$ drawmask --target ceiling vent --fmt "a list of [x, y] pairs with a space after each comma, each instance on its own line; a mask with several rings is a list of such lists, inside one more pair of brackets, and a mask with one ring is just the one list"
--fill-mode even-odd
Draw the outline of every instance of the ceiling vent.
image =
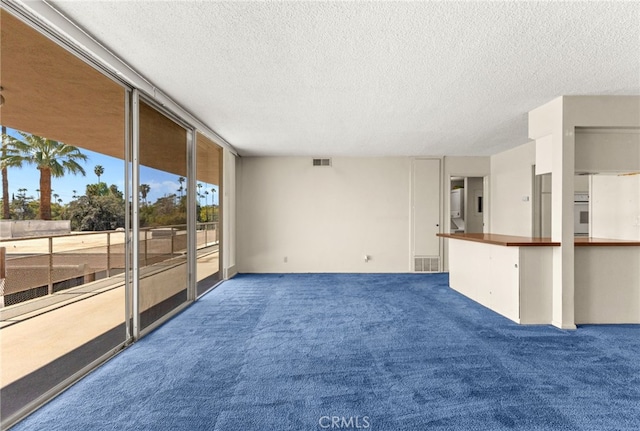
[[331, 166], [331, 159], [329, 158], [314, 158], [313, 161], [313, 166]]

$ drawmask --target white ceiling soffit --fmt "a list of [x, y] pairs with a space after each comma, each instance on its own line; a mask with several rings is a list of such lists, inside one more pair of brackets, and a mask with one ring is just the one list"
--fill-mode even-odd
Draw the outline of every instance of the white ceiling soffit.
[[55, 7], [231, 143], [243, 155], [409, 156], [414, 155], [491, 155], [527, 142], [527, 112], [561, 95], [604, 94], [609, 95], [640, 94], [640, 2], [399, 2], [217, 2], [195, 1], [49, 1]]

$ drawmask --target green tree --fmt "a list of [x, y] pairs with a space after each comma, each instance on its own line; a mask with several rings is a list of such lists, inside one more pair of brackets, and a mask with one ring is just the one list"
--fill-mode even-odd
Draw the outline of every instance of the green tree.
[[119, 190], [115, 184], [113, 184], [109, 186], [109, 190], [111, 194], [121, 199], [123, 199], [123, 192], [119, 191]]
[[67, 212], [73, 230], [88, 231], [93, 231], [112, 230], [120, 227], [124, 227], [125, 219], [125, 203], [123, 199], [111, 193], [103, 196], [99, 195], [83, 196], [70, 203]]
[[64, 220], [66, 210], [66, 206], [62, 204], [62, 199], [58, 198], [56, 203], [52, 201], [51, 207], [52, 209], [52, 220]]
[[[108, 186], [105, 182], [101, 182], [96, 184], [87, 184], [85, 192], [86, 196], [102, 196], [113, 195], [123, 200], [123, 192], [119, 191], [119, 190], [115, 184]], [[74, 198], [78, 199], [78, 196], [74, 196]]]
[[217, 190], [214, 188], [211, 189], [212, 195], [212, 206], [211, 204], [212, 212], [211, 221], [216, 221], [216, 213], [215, 209], [216, 207], [214, 203], [215, 199], [215, 193], [217, 193]]
[[76, 147], [28, 133], [19, 132], [23, 140], [11, 137], [7, 140], [6, 154], [2, 158], [2, 167], [20, 167], [24, 164], [35, 165], [40, 172], [40, 186], [41, 194], [39, 219], [46, 220], [51, 220], [51, 177], [62, 177], [66, 173], [86, 175], [85, 170], [78, 162], [87, 160], [87, 156]]
[[153, 211], [149, 213], [149, 217], [146, 221], [148, 225], [157, 226], [167, 225], [186, 224], [186, 206], [183, 205], [181, 200], [176, 203], [177, 197], [174, 193], [157, 199], [157, 201], [152, 205]]
[[94, 168], [94, 173], [97, 175], [98, 179], [98, 183], [100, 183], [100, 178], [103, 173], [104, 173], [104, 169], [103, 166], [99, 165], [96, 165]]
[[85, 194], [88, 196], [105, 196], [111, 193], [106, 183], [102, 182], [99, 183], [95, 184], [87, 184]]

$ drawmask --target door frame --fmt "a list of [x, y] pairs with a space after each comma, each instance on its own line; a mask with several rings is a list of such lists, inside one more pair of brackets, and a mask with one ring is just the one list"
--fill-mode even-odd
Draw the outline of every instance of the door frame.
[[[444, 210], [442, 189], [443, 189], [443, 157], [411, 157], [410, 182], [410, 221], [409, 225], [410, 243], [410, 257], [409, 266], [410, 272], [423, 272], [421, 271], [415, 271], [415, 258], [423, 255], [416, 254], [416, 224], [414, 196], [415, 188], [415, 161], [428, 160], [438, 161], [438, 180], [437, 184], [438, 200], [437, 217], [438, 215], [437, 233], [443, 233], [443, 221]], [[442, 238], [438, 237], [437, 256], [433, 255], [429, 257], [438, 257], [438, 268], [437, 272], [443, 272], [443, 252], [444, 247]]]

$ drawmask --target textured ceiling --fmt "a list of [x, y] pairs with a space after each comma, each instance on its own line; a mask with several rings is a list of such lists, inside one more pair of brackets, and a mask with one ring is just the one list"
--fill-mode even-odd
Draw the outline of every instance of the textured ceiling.
[[527, 112], [560, 95], [599, 94], [640, 94], [640, 2], [537, 3], [531, 2], [264, 2], [140, 1], [49, 1], [55, 7], [231, 143], [243, 155], [304, 155], [327, 156], [354, 155], [489, 155], [527, 142]]

